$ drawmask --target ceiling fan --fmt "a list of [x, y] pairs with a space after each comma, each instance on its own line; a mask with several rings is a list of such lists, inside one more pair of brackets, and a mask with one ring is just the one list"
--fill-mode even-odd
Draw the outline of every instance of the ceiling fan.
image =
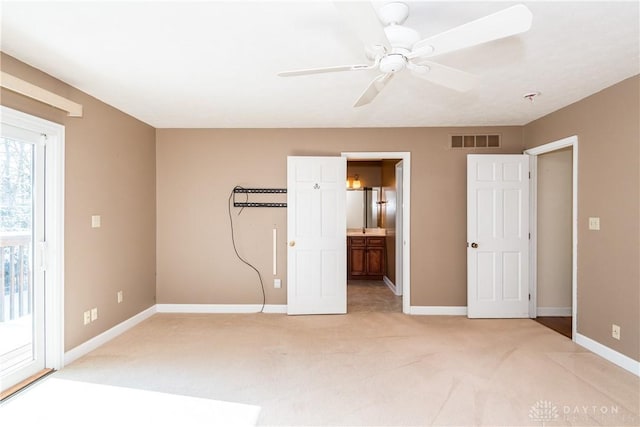
[[418, 32], [411, 28], [402, 25], [409, 15], [409, 7], [403, 2], [390, 2], [381, 7], [377, 13], [370, 2], [349, 2], [335, 1], [335, 5], [341, 14], [345, 17], [365, 46], [365, 55], [372, 63], [285, 71], [277, 74], [284, 77], [347, 71], [356, 71], [378, 69], [381, 73], [369, 85], [355, 103], [353, 107], [360, 107], [373, 101], [395, 74], [407, 69], [415, 76], [439, 85], [461, 92], [469, 91], [476, 85], [477, 77], [469, 73], [429, 61], [428, 58], [518, 34], [530, 30], [533, 15], [525, 5], [516, 5], [421, 40]]

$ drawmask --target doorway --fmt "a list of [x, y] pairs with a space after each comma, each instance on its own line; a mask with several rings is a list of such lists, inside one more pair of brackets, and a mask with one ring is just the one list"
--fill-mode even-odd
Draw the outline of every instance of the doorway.
[[531, 177], [531, 251], [530, 290], [531, 298], [529, 310], [531, 318], [575, 341], [577, 305], [576, 295], [577, 285], [577, 193], [578, 141], [576, 135], [524, 151], [530, 155]]
[[0, 257], [2, 268], [0, 292], [0, 328], [3, 338], [0, 348], [0, 396], [6, 397], [17, 386], [46, 369], [60, 369], [63, 363], [62, 312], [63, 207], [64, 203], [63, 190], [64, 127], [2, 106], [2, 127], [0, 141], [0, 174], [2, 187], [0, 237]]
[[[351, 162], [378, 162], [386, 167], [386, 175], [391, 176], [390, 180], [393, 184], [393, 188], [388, 188], [386, 192], [381, 178], [377, 199], [371, 198], [372, 205], [377, 205], [378, 212], [393, 211], [393, 215], [382, 215], [367, 223], [375, 226], [364, 225], [365, 234], [352, 228], [353, 238], [348, 241], [356, 246], [347, 248], [349, 260], [355, 264], [380, 266], [379, 258], [383, 256], [385, 260], [392, 259], [393, 271], [380, 270], [360, 272], [356, 269], [366, 281], [361, 280], [349, 281], [350, 286], [348, 296], [350, 306], [357, 311], [363, 310], [374, 311], [378, 309], [384, 311], [394, 310], [394, 304], [401, 305], [403, 313], [410, 314], [410, 223], [409, 219], [410, 207], [410, 152], [346, 152], [341, 155]], [[347, 177], [348, 186], [353, 187], [353, 182], [356, 178], [355, 173]], [[366, 187], [366, 182], [361, 181], [362, 175], [357, 173], [361, 187]], [[393, 248], [392, 254], [386, 251], [387, 242], [391, 241], [388, 247]], [[390, 235], [386, 234], [386, 229], [392, 229]], [[366, 218], [364, 212], [361, 217]], [[384, 243], [384, 250], [380, 245]]]

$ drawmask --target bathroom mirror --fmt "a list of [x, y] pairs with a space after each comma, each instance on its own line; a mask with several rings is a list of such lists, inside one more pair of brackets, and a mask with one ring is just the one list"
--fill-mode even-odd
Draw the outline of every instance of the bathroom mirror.
[[358, 228], [376, 228], [379, 224], [379, 202], [380, 188], [378, 187], [371, 188], [347, 189], [347, 202], [346, 206], [347, 216], [347, 229]]

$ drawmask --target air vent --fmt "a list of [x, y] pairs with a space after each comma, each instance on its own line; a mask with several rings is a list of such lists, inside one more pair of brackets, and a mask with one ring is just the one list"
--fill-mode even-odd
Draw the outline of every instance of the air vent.
[[463, 148], [495, 148], [500, 147], [500, 134], [491, 134], [489, 135], [451, 135], [450, 144], [451, 148], [456, 148], [454, 149]]

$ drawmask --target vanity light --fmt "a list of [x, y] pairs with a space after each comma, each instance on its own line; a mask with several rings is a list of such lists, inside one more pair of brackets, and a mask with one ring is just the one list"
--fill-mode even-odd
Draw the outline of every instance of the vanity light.
[[361, 183], [358, 175], [355, 175], [352, 185], [352, 188], [356, 189], [361, 188]]

